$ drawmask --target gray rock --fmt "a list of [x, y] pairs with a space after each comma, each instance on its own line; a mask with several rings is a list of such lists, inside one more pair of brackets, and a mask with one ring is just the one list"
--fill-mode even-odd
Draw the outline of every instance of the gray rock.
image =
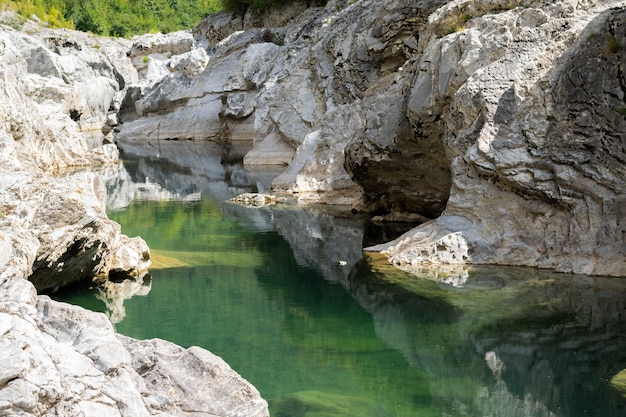
[[[0, 415], [41, 416], [164, 416], [177, 415], [268, 416], [267, 405], [255, 389], [223, 362], [199, 348], [183, 349], [166, 343], [140, 342], [117, 336], [109, 319], [102, 314], [53, 301], [47, 296], [38, 296], [34, 283], [40, 290], [53, 289], [77, 280], [133, 277], [139, 281], [149, 265], [149, 251], [143, 239], [122, 236], [119, 225], [109, 220], [105, 213], [106, 191], [99, 173], [68, 170], [112, 162], [119, 156], [114, 144], [90, 149], [81, 130], [102, 124], [116, 91], [127, 81], [133, 82], [136, 73], [114, 63], [113, 56], [124, 60], [127, 43], [73, 32], [55, 32], [30, 24], [31, 35], [0, 27], [0, 219], [0, 356]], [[153, 366], [150, 382], [159, 376], [168, 392], [150, 392], [147, 381], [132, 366], [147, 355], [166, 358], [173, 351], [186, 360], [179, 363], [171, 363], [164, 359]]]
[[[481, 38], [463, 47], [471, 49], [490, 43], [491, 58], [484, 60], [454, 94], [444, 121], [446, 125], [444, 140], [449, 154], [453, 156], [451, 193], [444, 214], [434, 221], [381, 248], [397, 264], [416, 265], [424, 263], [461, 262], [527, 265], [586, 274], [626, 275], [626, 238], [618, 219], [624, 203], [624, 172], [618, 160], [622, 160], [625, 134], [624, 118], [618, 111], [621, 101], [623, 77], [618, 69], [625, 65], [623, 54], [611, 53], [607, 48], [611, 38], [623, 43], [623, 31], [615, 24], [626, 12], [624, 8], [601, 12], [607, 4], [577, 8], [563, 1], [556, 17], [553, 9], [516, 9], [497, 15], [487, 15], [471, 21], [470, 30]], [[461, 68], [472, 68], [476, 66], [461, 58]], [[415, 103], [415, 114], [422, 114], [426, 108]], [[491, 28], [499, 28], [496, 39], [489, 38]], [[431, 45], [444, 44], [446, 38], [433, 40]], [[480, 56], [467, 50], [461, 56]], [[623, 1], [611, 4], [624, 6]]]
[[123, 140], [178, 137], [225, 142], [251, 140], [252, 149], [242, 158], [246, 165], [285, 164], [285, 171], [274, 180], [273, 189], [292, 192], [300, 200], [351, 205], [355, 209], [403, 219], [414, 213], [435, 221], [382, 248], [394, 263], [412, 265], [448, 262], [520, 264], [580, 273], [624, 275], [625, 234], [619, 220], [624, 200], [623, 146], [623, 54], [618, 52], [626, 43], [619, 20], [626, 3], [617, 0], [581, 3], [573, 0], [506, 2], [491, 0], [419, 1], [387, 0], [382, 2], [365, 0], [350, 4], [331, 2], [323, 9], [310, 9], [298, 19], [283, 19], [280, 27], [251, 28], [249, 17], [224, 14], [207, 18], [193, 33], [208, 40], [212, 55], [204, 71], [191, 75], [181, 70], [144, 89], [130, 101], [138, 119], [120, 126], [118, 137]]

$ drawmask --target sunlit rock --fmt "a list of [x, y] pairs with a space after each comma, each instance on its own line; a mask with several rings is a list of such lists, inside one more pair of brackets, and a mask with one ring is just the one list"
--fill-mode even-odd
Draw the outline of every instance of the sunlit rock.
[[255, 193], [245, 193], [234, 197], [229, 200], [229, 201], [243, 205], [248, 206], [256, 206], [256, 207], [268, 205], [273, 204], [286, 202], [286, 197], [278, 197], [274, 195]]
[[622, 370], [614, 376], [612, 377], [610, 381], [611, 385], [623, 395], [626, 396], [626, 370]]
[[[249, 28], [240, 17], [224, 14], [207, 18], [194, 32], [197, 41], [203, 37], [210, 46], [210, 59], [204, 70], [191, 75], [180, 69], [155, 84], [127, 95], [128, 108], [135, 108], [136, 118], [120, 126], [121, 145], [143, 138], [213, 140], [228, 144], [247, 140], [252, 142], [242, 161], [248, 165], [276, 164], [286, 167], [273, 183], [274, 190], [290, 192], [301, 201], [351, 205], [353, 209], [391, 218], [410, 212], [435, 221], [391, 244], [386, 251], [393, 263], [422, 264], [456, 262], [526, 265], [587, 274], [624, 275], [624, 237], [618, 220], [624, 194], [622, 169], [624, 129], [620, 80], [623, 54], [615, 53], [626, 40], [619, 22], [626, 3], [616, 0], [584, 4], [570, 0], [553, 2], [427, 1], [410, 4], [397, 0], [381, 2], [363, 1], [343, 5], [332, 1], [324, 8], [312, 9], [281, 27]], [[463, 239], [468, 249], [452, 249], [440, 239]]]

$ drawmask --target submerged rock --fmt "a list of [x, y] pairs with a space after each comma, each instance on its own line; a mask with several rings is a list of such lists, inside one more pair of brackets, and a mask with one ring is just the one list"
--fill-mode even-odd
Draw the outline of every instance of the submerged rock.
[[610, 382], [613, 387], [617, 390], [624, 396], [626, 397], [626, 369], [621, 371], [612, 378], [611, 378]]

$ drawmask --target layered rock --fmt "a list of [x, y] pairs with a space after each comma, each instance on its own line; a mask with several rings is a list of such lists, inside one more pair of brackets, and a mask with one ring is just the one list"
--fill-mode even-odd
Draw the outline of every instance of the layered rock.
[[[126, 54], [128, 43], [69, 31], [52, 31], [28, 23], [21, 32], [2, 26], [0, 30], [0, 293], [0, 350], [3, 360], [0, 370], [0, 414], [31, 416], [54, 415], [64, 416], [235, 415], [267, 416], [267, 405], [256, 390], [220, 359], [199, 348], [184, 349], [164, 341], [138, 341], [118, 336], [106, 316], [53, 301], [35, 290], [52, 290], [72, 282], [96, 278], [118, 280], [130, 277], [140, 282], [150, 263], [149, 250], [143, 240], [121, 235], [120, 226], [107, 218], [105, 212], [106, 190], [101, 177], [94, 172], [81, 171], [86, 167], [116, 161], [119, 153], [114, 145], [102, 145], [102, 129], [127, 82], [138, 78]], [[90, 146], [85, 133], [95, 128], [100, 138]]]
[[[120, 233], [120, 227], [105, 216], [106, 189], [98, 176], [90, 173], [71, 173], [69, 169], [118, 160], [118, 152], [114, 145], [104, 145], [91, 149], [83, 132], [95, 126], [102, 129], [114, 95], [124, 84], [123, 72], [132, 73], [133, 67], [108, 58], [124, 56], [122, 42], [101, 39], [101, 48], [92, 47], [98, 41], [83, 33], [70, 38], [68, 33], [56, 33], [42, 28], [38, 31], [28, 27], [29, 34], [8, 29], [0, 32], [0, 41], [3, 47], [0, 95], [4, 97], [0, 106], [0, 143], [3, 148], [0, 183], [0, 230], [7, 236], [33, 236], [37, 255], [28, 274], [39, 290], [54, 289], [72, 282], [112, 273], [138, 277], [145, 273], [149, 262], [149, 249], [140, 238], [130, 239]], [[102, 80], [113, 88], [101, 90]]]
[[[615, 44], [626, 45], [626, 32], [623, 23], [626, 12], [623, 2], [593, 2], [584, 6], [566, 2], [549, 3], [535, 2], [528, 6], [470, 19], [466, 30], [431, 41], [419, 63], [422, 70], [417, 77], [409, 101], [409, 108], [416, 116], [426, 113], [446, 96], [451, 96], [449, 111], [444, 114], [445, 133], [442, 138], [452, 159], [452, 184], [449, 201], [442, 216], [381, 248], [395, 264], [410, 266], [423, 263], [489, 263], [527, 265], [585, 274], [626, 275], [626, 232], [621, 221], [625, 200], [624, 148], [626, 137], [626, 121], [620, 109], [624, 102], [624, 55]], [[433, 25], [448, 16], [471, 11], [472, 2], [456, 2], [431, 17]]]
[[209, 140], [246, 150], [244, 164], [288, 164], [272, 185], [276, 191], [290, 191], [303, 200], [352, 205], [354, 209], [394, 218], [436, 218], [400, 240], [381, 247], [394, 263], [405, 265], [441, 263], [490, 263], [527, 265], [588, 274], [625, 275], [626, 233], [619, 220], [624, 202], [624, 53], [624, 1], [461, 0], [446, 1], [365, 0], [350, 4], [332, 0], [325, 8], [312, 9], [286, 26], [232, 31], [249, 27], [234, 15], [209, 16], [194, 32], [197, 39], [204, 37], [210, 57], [204, 70], [196, 74], [175, 71], [126, 100], [133, 116], [118, 128], [121, 149], [136, 138], [156, 142], [171, 139]]

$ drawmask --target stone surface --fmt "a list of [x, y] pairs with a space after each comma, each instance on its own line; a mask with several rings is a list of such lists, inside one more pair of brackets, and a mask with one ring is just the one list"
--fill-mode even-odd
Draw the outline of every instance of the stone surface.
[[[267, 405], [254, 388], [217, 357], [202, 349], [195, 347], [184, 349], [168, 342], [158, 340], [140, 341], [116, 335], [110, 322], [103, 314], [90, 312], [82, 308], [53, 301], [45, 296], [36, 296], [33, 286], [25, 279], [15, 278], [0, 281], [0, 352], [5, 361], [0, 372], [0, 402], [2, 415], [40, 416], [44, 415], [165, 416], [267, 416]], [[21, 310], [14, 310], [17, 303]]]
[[[38, 27], [31, 22], [20, 32], [0, 25], [0, 216], [0, 415], [21, 416], [268, 416], [267, 405], [256, 390], [218, 358], [199, 348], [184, 349], [161, 341], [141, 342], [119, 337], [105, 315], [54, 301], [35, 290], [52, 290], [72, 282], [98, 277], [108, 287], [123, 292], [111, 280], [130, 283], [130, 276], [139, 287], [150, 263], [149, 250], [143, 240], [122, 235], [119, 226], [105, 216], [107, 195], [102, 174], [81, 169], [117, 161], [118, 151], [114, 145], [90, 146], [85, 133], [90, 128], [102, 129], [110, 108], [115, 108], [118, 93], [138, 77], [126, 56], [128, 41], [106, 39], [69, 31], [54, 31]], [[134, 363], [152, 359], [149, 379], [145, 369], [134, 370]], [[167, 391], [152, 390], [153, 381], [160, 381]], [[169, 361], [173, 354], [182, 361]]]
[[364, 0], [352, 3], [331, 0], [325, 8], [310, 9], [295, 20], [286, 16], [273, 28], [266, 19], [253, 24], [249, 17], [224, 14], [209, 17], [193, 31], [197, 44], [208, 46], [210, 58], [204, 70], [192, 74], [181, 69], [127, 96], [130, 120], [119, 126], [120, 147], [141, 139], [177, 139], [210, 140], [220, 144], [248, 143], [251, 148], [242, 159], [246, 165], [276, 164], [286, 167], [273, 183], [274, 190], [291, 192], [299, 200], [351, 205], [355, 209], [388, 218], [433, 219], [433, 223], [377, 250], [384, 250], [396, 264], [425, 264], [449, 262], [516, 264], [591, 274], [626, 275], [626, 235], [620, 221], [624, 198], [624, 24], [624, 1], [465, 0], [445, 1]]
[[[469, 76], [454, 93], [449, 112], [444, 115], [445, 133], [443, 140], [452, 159], [452, 184], [449, 201], [442, 216], [392, 243], [378, 248], [388, 254], [392, 262], [402, 265], [442, 263], [451, 257], [457, 262], [527, 265], [567, 272], [604, 275], [626, 275], [626, 234], [620, 220], [625, 200], [624, 146], [626, 123], [620, 109], [624, 94], [624, 54], [610, 51], [611, 42], [626, 42], [623, 21], [626, 12], [623, 2], [600, 2], [583, 7], [562, 1], [558, 7], [519, 8], [470, 20], [465, 31], [431, 41], [431, 48], [443, 48], [447, 43], [456, 42], [454, 49], [464, 50], [457, 63]], [[419, 99], [422, 93], [414, 95], [413, 111], [418, 114], [426, 109]], [[489, 29], [499, 27], [499, 37], [492, 40]], [[610, 5], [623, 7], [601, 12]], [[432, 68], [424, 76], [435, 77]]]

